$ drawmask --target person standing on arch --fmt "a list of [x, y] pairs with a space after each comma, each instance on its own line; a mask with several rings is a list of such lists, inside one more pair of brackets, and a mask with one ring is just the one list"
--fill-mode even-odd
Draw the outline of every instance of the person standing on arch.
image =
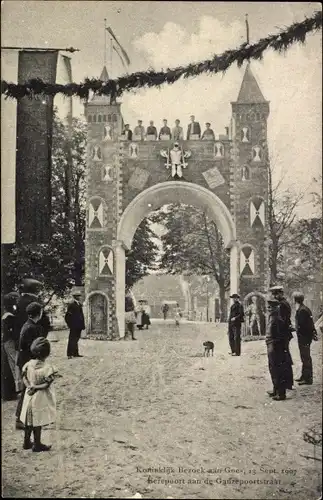
[[195, 116], [193, 115], [190, 117], [191, 121], [188, 126], [187, 135], [187, 140], [190, 140], [191, 136], [198, 136], [199, 139], [201, 136], [201, 128], [199, 122], [196, 122], [195, 120]]
[[65, 321], [70, 331], [69, 334], [67, 349], [67, 355], [68, 359], [83, 357], [79, 354], [78, 343], [81, 336], [81, 332], [85, 329], [85, 324], [83, 310], [81, 300], [82, 295], [80, 291], [75, 288], [74, 290], [73, 288], [71, 294], [74, 300], [68, 304], [67, 311], [65, 315]]
[[228, 323], [228, 330], [229, 342], [232, 356], [241, 356], [241, 325], [244, 321], [244, 310], [243, 306], [240, 301], [240, 296], [235, 293], [229, 297], [234, 301], [230, 308], [230, 311]]

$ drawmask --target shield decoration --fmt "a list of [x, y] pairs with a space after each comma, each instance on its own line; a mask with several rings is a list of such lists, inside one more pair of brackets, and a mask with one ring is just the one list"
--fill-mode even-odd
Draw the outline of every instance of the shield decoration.
[[103, 227], [103, 205], [101, 200], [99, 199], [93, 199], [95, 200], [91, 200], [89, 207], [89, 228], [94, 229], [99, 229]]
[[255, 272], [255, 256], [254, 251], [251, 246], [247, 246], [243, 248], [242, 247], [240, 254], [240, 274], [243, 275], [253, 275]]

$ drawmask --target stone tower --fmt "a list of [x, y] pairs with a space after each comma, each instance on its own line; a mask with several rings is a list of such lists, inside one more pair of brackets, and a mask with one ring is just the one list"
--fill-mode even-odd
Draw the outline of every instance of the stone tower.
[[240, 243], [239, 269], [240, 277], [239, 293], [244, 297], [249, 293], [257, 290], [264, 293], [269, 284], [268, 261], [268, 217], [267, 210], [268, 188], [268, 175], [269, 163], [267, 141], [267, 121], [269, 113], [269, 102], [266, 101], [248, 63], [246, 68], [239, 94], [236, 102], [232, 102], [232, 116], [231, 127], [232, 145], [231, 168], [231, 212], [235, 220], [237, 239]]
[[[119, 146], [118, 139], [123, 128], [123, 120], [120, 108], [121, 104], [111, 100], [109, 96], [94, 96], [85, 106], [85, 114], [88, 126], [87, 202], [87, 213], [85, 247], [85, 288], [87, 320], [87, 330], [93, 334], [96, 338], [118, 336], [118, 329], [116, 325], [115, 312], [116, 303], [114, 274], [115, 270], [114, 248], [116, 244], [116, 233], [119, 211], [119, 171], [117, 167], [119, 160]], [[106, 82], [110, 79], [105, 65], [99, 78]]]

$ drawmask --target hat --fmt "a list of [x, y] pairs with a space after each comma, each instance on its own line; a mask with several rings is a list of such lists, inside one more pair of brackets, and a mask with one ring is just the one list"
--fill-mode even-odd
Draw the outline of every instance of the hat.
[[27, 292], [28, 291], [32, 292], [38, 290], [42, 285], [43, 284], [39, 281], [35, 279], [29, 278], [25, 278], [22, 282], [22, 287], [23, 291]]
[[230, 298], [236, 298], [240, 299], [240, 296], [238, 294], [234, 293], [235, 294], [230, 295]]
[[175, 141], [174, 146], [179, 146], [179, 144], [180, 143], [176, 142]]
[[18, 292], [9, 292], [8, 294], [4, 295], [3, 300], [5, 305], [8, 304], [15, 304], [20, 296]]
[[276, 286], [271, 286], [269, 289], [269, 291], [273, 292], [276, 291], [283, 291], [283, 286], [279, 285], [274, 285]]
[[206, 122], [206, 125], [211, 125], [211, 123], [210, 122]]
[[44, 355], [49, 354], [50, 350], [50, 344], [48, 340], [44, 337], [37, 337], [32, 343], [30, 349], [31, 353], [35, 356]]
[[72, 287], [71, 294], [73, 296], [80, 296], [82, 295], [82, 291], [76, 287], [74, 287], [73, 289]]
[[26, 308], [26, 312], [27, 314], [32, 316], [32, 317], [36, 316], [41, 313], [42, 308], [41, 304], [40, 304], [37, 302], [31, 302]]

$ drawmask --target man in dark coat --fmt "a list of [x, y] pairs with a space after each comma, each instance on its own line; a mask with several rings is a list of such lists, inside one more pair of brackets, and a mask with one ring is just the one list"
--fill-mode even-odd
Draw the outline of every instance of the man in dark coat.
[[242, 305], [240, 302], [240, 297], [237, 293], [230, 296], [234, 301], [230, 308], [229, 321], [229, 330], [228, 328], [229, 342], [232, 356], [240, 356], [241, 352], [241, 325], [244, 321], [244, 310]]
[[[33, 302], [27, 305], [26, 312], [28, 318], [21, 330], [17, 358], [16, 363], [20, 373], [21, 374], [23, 366], [32, 359], [32, 354], [30, 349], [31, 345], [36, 338], [43, 336], [43, 330], [40, 322], [42, 315], [42, 305], [36, 302]], [[21, 392], [16, 411], [16, 429], [24, 429], [24, 424], [20, 422], [20, 417], [25, 391], [25, 386]]]
[[284, 326], [285, 349], [286, 361], [285, 365], [286, 375], [287, 389], [292, 390], [294, 381], [293, 380], [293, 368], [292, 370], [293, 361], [290, 353], [289, 344], [293, 336], [292, 334], [293, 328], [291, 324], [291, 307], [290, 305], [284, 296], [283, 286], [276, 285], [278, 286], [272, 286], [269, 290], [272, 294], [273, 298], [279, 301], [279, 313], [282, 320], [283, 320]]
[[82, 357], [79, 353], [78, 347], [78, 343], [81, 336], [81, 332], [85, 329], [85, 324], [83, 310], [82, 305], [80, 300], [82, 295], [80, 291], [74, 288], [71, 293], [73, 297], [73, 301], [70, 303], [68, 305], [67, 311], [65, 315], [65, 321], [70, 331], [69, 336], [67, 350], [67, 356], [69, 360], [75, 357]]
[[313, 373], [312, 360], [310, 352], [310, 347], [313, 340], [317, 340], [317, 335], [314, 324], [312, 313], [308, 307], [304, 305], [304, 295], [299, 292], [295, 292], [293, 295], [296, 307], [295, 320], [295, 324], [298, 341], [299, 350], [302, 363], [302, 372], [300, 378], [296, 379], [299, 385], [312, 385], [313, 381]]
[[187, 140], [191, 140], [190, 139], [192, 135], [197, 136], [198, 136], [199, 139], [201, 135], [201, 128], [199, 122], [196, 122], [195, 120], [195, 116], [193, 115], [190, 117], [191, 121], [188, 126], [187, 135]]
[[[39, 298], [40, 289], [42, 285], [38, 280], [28, 278], [23, 280], [20, 297], [17, 302], [16, 321], [16, 326], [19, 338], [20, 333], [23, 326], [28, 319], [28, 314], [26, 310], [28, 305], [33, 302], [39, 303], [43, 306]], [[47, 313], [43, 311], [39, 324], [42, 329], [42, 336], [47, 338], [50, 328], [50, 321]]]
[[275, 401], [281, 401], [286, 399], [286, 384], [287, 386], [285, 365], [286, 361], [285, 357], [286, 341], [286, 330], [284, 322], [280, 316], [280, 303], [277, 299], [268, 300], [268, 317], [266, 335], [266, 340], [269, 369], [273, 385], [273, 390], [267, 392]]

